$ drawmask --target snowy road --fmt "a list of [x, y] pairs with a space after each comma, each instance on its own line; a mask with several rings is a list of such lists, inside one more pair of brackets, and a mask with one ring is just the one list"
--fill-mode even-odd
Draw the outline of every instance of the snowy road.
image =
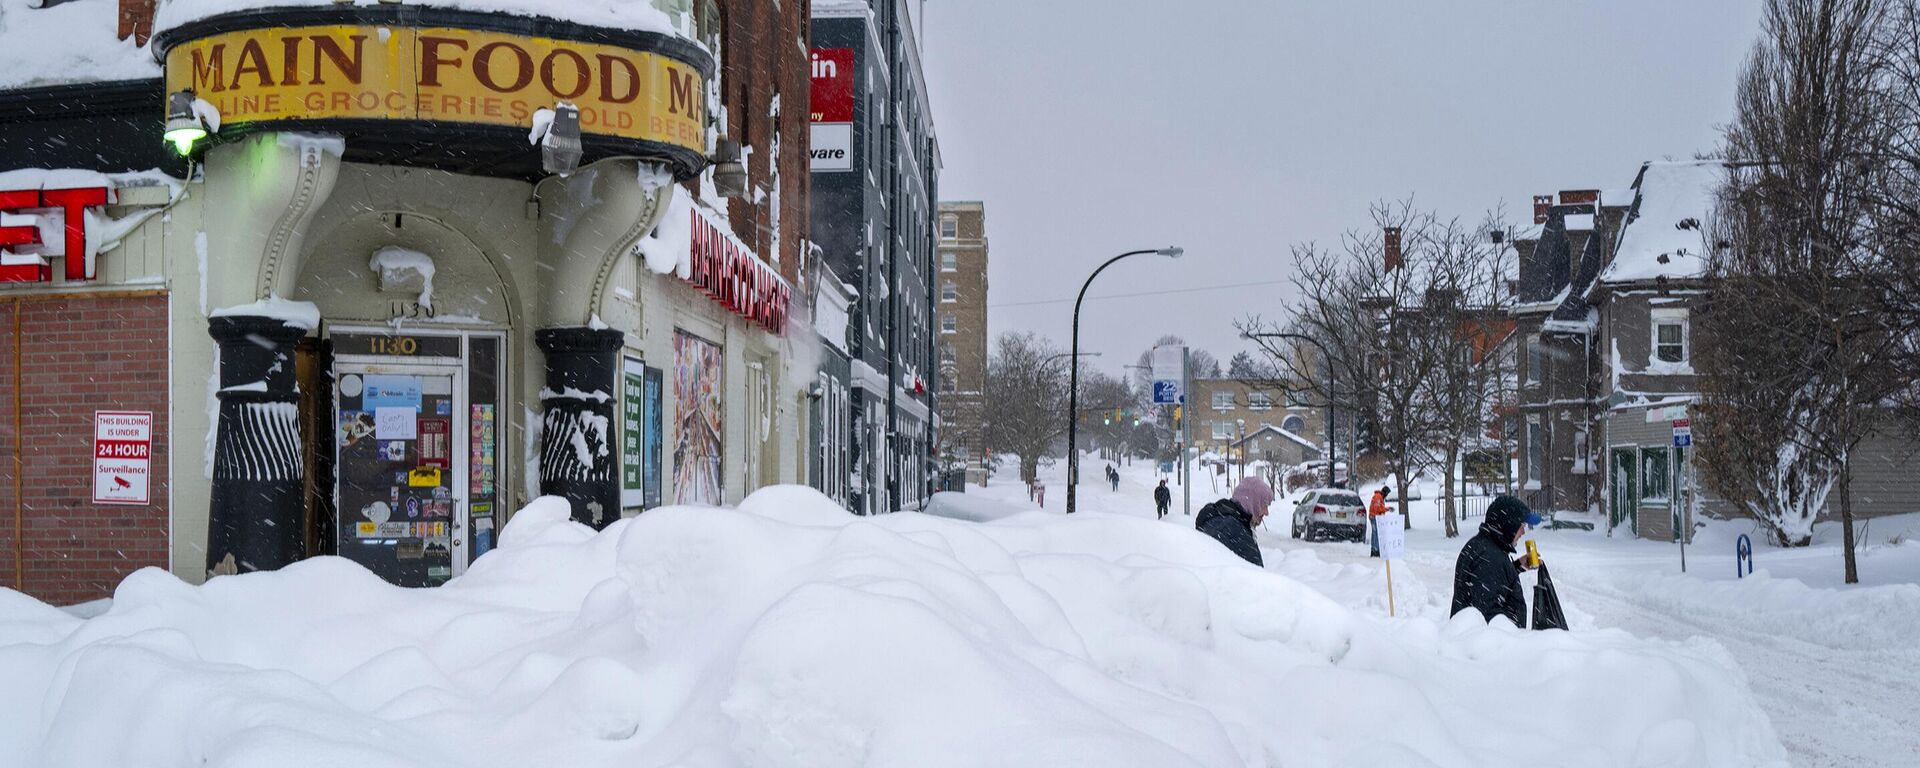
[[[1872, 546], [1862, 554], [1862, 572], [1869, 586], [1838, 589], [1839, 554], [1831, 547], [1787, 553], [1761, 545], [1759, 578], [1732, 580], [1731, 539], [1743, 530], [1738, 524], [1722, 523], [1701, 533], [1686, 576], [1679, 573], [1677, 549], [1670, 545], [1581, 531], [1540, 531], [1535, 534], [1575, 628], [1618, 628], [1639, 636], [1684, 642], [1692, 638], [1711, 638], [1739, 665], [1797, 765], [1812, 768], [1832, 766], [1907, 767], [1920, 763], [1920, 639], [1920, 543]], [[1280, 570], [1356, 610], [1386, 615], [1384, 568], [1358, 543], [1294, 541], [1288, 538], [1282, 503], [1259, 534], [1269, 569]], [[1463, 539], [1444, 539], [1431, 501], [1414, 502], [1414, 530], [1408, 532], [1409, 559], [1394, 566], [1399, 614], [1445, 617], [1450, 597], [1453, 560]], [[1092, 511], [1151, 516], [1152, 469], [1138, 464], [1121, 468], [1123, 479], [1118, 493], [1096, 482], [1082, 485], [1080, 505]], [[1920, 515], [1877, 522], [1873, 542], [1898, 540], [1905, 527], [1920, 535]], [[969, 490], [1008, 503], [1025, 505], [1016, 484]], [[1219, 483], [1201, 483], [1194, 491], [1194, 509], [1220, 496]], [[1178, 488], [1170, 524], [1191, 525], [1181, 514]], [[1054, 512], [1064, 494], [1056, 483], [1048, 495]], [[1088, 462], [1082, 469], [1096, 477], [1106, 462]]]

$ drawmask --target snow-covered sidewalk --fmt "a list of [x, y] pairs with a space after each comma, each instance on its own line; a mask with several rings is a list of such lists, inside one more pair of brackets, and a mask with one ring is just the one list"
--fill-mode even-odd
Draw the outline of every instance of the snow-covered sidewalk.
[[[1920, 543], [1920, 514], [1878, 519], [1866, 527], [1859, 556], [1863, 585], [1843, 587], [1836, 526], [1822, 526], [1813, 548], [1786, 550], [1770, 547], [1747, 521], [1711, 521], [1687, 550], [1688, 572], [1681, 574], [1678, 545], [1605, 535], [1603, 521], [1596, 531], [1544, 530], [1531, 534], [1551, 567], [1564, 606], [1577, 631], [1618, 628], [1639, 636], [1689, 643], [1708, 641], [1745, 670], [1750, 687], [1798, 766], [1920, 766], [1920, 660]], [[1284, 502], [1278, 502], [1260, 537], [1268, 568], [1293, 578], [1353, 610], [1380, 618], [1387, 614], [1384, 568], [1361, 543], [1295, 541], [1288, 538]], [[1440, 620], [1450, 607], [1453, 561], [1464, 539], [1445, 539], [1438, 521], [1438, 500], [1429, 496], [1411, 503], [1414, 530], [1408, 532], [1409, 559], [1394, 568], [1398, 615]], [[1122, 493], [1112, 494], [1100, 482], [1082, 485], [1082, 509], [1152, 518], [1151, 498], [1140, 490], [1158, 479], [1151, 466], [1122, 466]], [[1743, 580], [1734, 576], [1734, 540], [1748, 533], [1756, 551], [1757, 573]], [[1019, 484], [1008, 482], [968, 490], [976, 496], [1019, 506]], [[1226, 484], [1196, 487], [1194, 509], [1223, 495]], [[1599, 724], [1615, 713], [1599, 709], [1585, 714]], [[1057, 464], [1042, 476], [1058, 484], [1064, 477]], [[1191, 527], [1191, 518], [1180, 518], [1177, 485], [1175, 523]], [[1049, 507], [1065, 493], [1057, 487], [1049, 491]], [[1462, 533], [1471, 536], [1476, 519]]]

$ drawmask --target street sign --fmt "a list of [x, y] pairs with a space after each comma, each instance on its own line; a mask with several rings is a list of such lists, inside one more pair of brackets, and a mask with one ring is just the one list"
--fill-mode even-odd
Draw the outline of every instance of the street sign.
[[1153, 384], [1153, 404], [1178, 404], [1182, 402], [1181, 391], [1181, 382], [1177, 380], [1155, 380]]
[[1677, 447], [1688, 447], [1691, 443], [1691, 433], [1690, 420], [1686, 419], [1672, 421], [1673, 445]]
[[1153, 348], [1150, 369], [1152, 380], [1153, 404], [1160, 405], [1178, 404], [1183, 402], [1183, 384], [1185, 377], [1185, 348], [1177, 345], [1168, 345]]
[[1404, 558], [1405, 537], [1404, 532], [1404, 519], [1397, 513], [1391, 513], [1371, 517], [1377, 529], [1380, 555], [1385, 560], [1396, 560]]

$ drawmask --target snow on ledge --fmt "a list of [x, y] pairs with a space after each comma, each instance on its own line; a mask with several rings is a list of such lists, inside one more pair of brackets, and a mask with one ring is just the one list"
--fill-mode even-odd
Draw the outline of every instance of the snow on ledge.
[[211, 313], [209, 317], [244, 316], [266, 317], [280, 320], [288, 326], [310, 331], [320, 325], [320, 313], [316, 305], [310, 302], [286, 300], [274, 295], [268, 298], [247, 304], [217, 309]]
[[37, 0], [0, 0], [0, 89], [159, 78], [163, 72], [148, 48], [118, 38], [118, 3], [114, 0], [72, 0], [41, 9]]
[[[410, 0], [405, 5], [543, 18], [607, 28], [683, 35], [669, 15], [646, 0]], [[161, 0], [156, 11], [154, 26], [156, 33], [222, 14], [277, 8], [329, 8], [346, 5], [371, 7], [392, 4], [375, 0], [219, 0]], [[79, 0], [83, 2], [100, 2], [113, 9], [112, 0]]]

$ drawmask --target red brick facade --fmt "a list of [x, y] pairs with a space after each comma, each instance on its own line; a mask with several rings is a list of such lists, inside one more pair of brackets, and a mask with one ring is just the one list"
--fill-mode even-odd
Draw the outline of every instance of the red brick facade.
[[[0, 584], [53, 604], [68, 604], [109, 596], [121, 578], [143, 566], [167, 567], [169, 551], [168, 425], [169, 339], [168, 299], [163, 293], [62, 296], [0, 296]], [[91, 504], [93, 415], [97, 410], [150, 411], [154, 413], [150, 504], [141, 507]]]
[[[764, 257], [777, 254], [783, 278], [801, 288], [810, 217], [807, 202], [811, 176], [808, 157], [810, 140], [809, 105], [811, 89], [809, 66], [811, 19], [810, 2], [770, 0], [723, 0], [720, 6], [725, 18], [721, 99], [727, 111], [727, 134], [753, 149], [748, 162], [750, 197], [730, 201], [728, 214], [736, 234]], [[777, 215], [771, 155], [778, 141]], [[780, 242], [774, 244], [776, 214]]]

